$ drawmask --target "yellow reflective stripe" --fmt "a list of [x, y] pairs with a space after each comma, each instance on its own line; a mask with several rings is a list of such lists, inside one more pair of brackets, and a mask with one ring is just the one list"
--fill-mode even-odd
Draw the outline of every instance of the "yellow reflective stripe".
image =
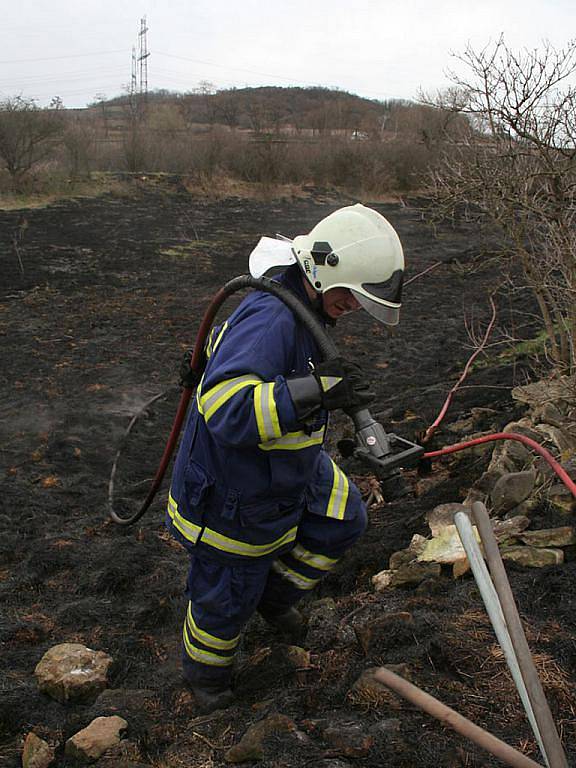
[[205, 395], [201, 395], [200, 400], [202, 412], [206, 421], [210, 419], [212, 415], [234, 395], [243, 388], [250, 386], [256, 386], [262, 381], [254, 376], [246, 375], [221, 382], [210, 389]]
[[216, 328], [217, 327], [213, 327], [210, 332], [206, 346], [206, 358], [209, 359], [211, 355], [213, 350], [212, 349], [213, 338]]
[[233, 661], [233, 657], [228, 657], [220, 656], [216, 654], [196, 648], [191, 642], [188, 636], [186, 622], [183, 628], [183, 639], [185, 648], [188, 655], [192, 660], [211, 666], [227, 666], [231, 665]]
[[214, 335], [216, 331], [217, 327], [216, 326], [211, 329], [206, 346], [206, 357], [208, 360], [216, 350], [222, 338], [222, 337], [228, 326], [228, 320], [223, 325], [214, 343]]
[[297, 527], [293, 527], [279, 538], [274, 541], [267, 544], [258, 545], [254, 545], [241, 541], [230, 538], [206, 527], [202, 533], [201, 539], [202, 543], [206, 544], [222, 551], [238, 555], [252, 557], [257, 557], [273, 553], [274, 551], [282, 546], [295, 540], [297, 531]]
[[319, 376], [322, 389], [325, 393], [338, 384], [344, 379], [340, 377]]
[[303, 431], [290, 432], [277, 439], [268, 441], [258, 445], [259, 449], [267, 451], [272, 450], [298, 450], [321, 444], [324, 438], [325, 427], [320, 428], [322, 429], [313, 432], [309, 435]]
[[330, 495], [326, 515], [330, 517], [343, 520], [349, 492], [349, 482], [347, 477], [339, 468], [332, 459], [330, 459], [334, 473], [333, 484]]
[[168, 505], [167, 507], [169, 515], [174, 525], [181, 534], [188, 540], [195, 544], [197, 542], [199, 535], [202, 530], [200, 526], [194, 524], [187, 520], [179, 514], [177, 503], [169, 491]]
[[213, 346], [212, 352], [214, 353], [217, 349], [228, 326], [228, 321], [226, 321], [223, 325], [217, 338]]
[[196, 400], [199, 413], [203, 415], [203, 411], [201, 403], [201, 392], [205, 374], [203, 374], [197, 386], [196, 391]]
[[188, 628], [193, 638], [210, 647], [220, 650], [231, 650], [235, 648], [239, 642], [240, 634], [229, 640], [222, 639], [210, 634], [205, 631], [200, 629], [195, 622], [193, 617], [190, 603], [189, 602], [187, 616]]
[[300, 589], [305, 590], [312, 589], [321, 579], [312, 579], [304, 576], [291, 569], [278, 560], [275, 560], [272, 565], [272, 569], [282, 576], [285, 579], [293, 584]]
[[254, 390], [254, 407], [259, 435], [264, 442], [276, 438], [280, 438], [282, 435], [273, 393], [274, 383], [261, 383], [256, 386]]
[[328, 571], [339, 561], [336, 559], [330, 558], [320, 554], [315, 554], [305, 549], [301, 544], [297, 544], [290, 552], [291, 557], [298, 561], [315, 568], [314, 569]]

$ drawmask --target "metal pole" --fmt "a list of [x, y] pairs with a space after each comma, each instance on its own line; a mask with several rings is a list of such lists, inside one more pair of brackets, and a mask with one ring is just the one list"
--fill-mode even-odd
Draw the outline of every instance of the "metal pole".
[[472, 511], [481, 539], [488, 565], [500, 602], [510, 636], [522, 675], [541, 734], [547, 756], [550, 762], [550, 768], [568, 768], [568, 763], [536, 670], [529, 649], [512, 592], [486, 508], [481, 502], [475, 502], [472, 506]]
[[475, 579], [497, 638], [504, 654], [531, 726], [547, 766], [550, 765], [540, 732], [539, 725], [535, 717], [506, 624], [499, 598], [492, 581], [474, 533], [470, 519], [465, 512], [459, 512], [453, 517], [470, 564]]
[[542, 766], [456, 712], [422, 690], [382, 666], [374, 674], [375, 679], [418, 707], [452, 728], [513, 768], [542, 768]]

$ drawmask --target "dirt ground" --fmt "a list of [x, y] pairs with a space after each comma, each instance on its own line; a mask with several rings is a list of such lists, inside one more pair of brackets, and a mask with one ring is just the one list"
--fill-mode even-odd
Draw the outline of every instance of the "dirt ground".
[[[19, 766], [22, 737], [31, 730], [58, 746], [55, 766], [67, 766], [62, 743], [97, 715], [118, 712], [130, 722], [124, 750], [99, 764], [166, 767], [225, 766], [224, 753], [254, 723], [274, 711], [292, 718], [297, 731], [273, 737], [260, 766], [477, 767], [500, 763], [394, 696], [372, 701], [349, 690], [364, 668], [397, 663], [416, 684], [538, 761], [539, 755], [471, 577], [454, 582], [449, 573], [419, 586], [375, 594], [369, 580], [416, 533], [428, 533], [422, 515], [439, 503], [459, 501], [486, 466], [490, 455], [455, 455], [426, 479], [409, 472], [410, 497], [372, 510], [370, 527], [365, 537], [303, 606], [311, 624], [305, 647], [311, 651], [310, 668], [295, 673], [286, 663], [282, 645], [258, 618], [249, 624], [238, 655], [236, 704], [225, 712], [199, 718], [192, 695], [181, 685], [179, 663], [186, 555], [163, 531], [164, 491], [138, 526], [124, 530], [107, 520], [108, 479], [118, 444], [132, 416], [155, 394], [169, 390], [133, 429], [118, 467], [117, 489], [131, 488], [132, 505], [142, 498], [162, 451], [178, 398], [177, 371], [182, 351], [191, 345], [208, 300], [223, 282], [247, 271], [247, 255], [261, 234], [295, 236], [348, 200], [312, 190], [298, 196], [263, 201], [235, 198], [212, 201], [194, 195], [177, 179], [135, 181], [130, 194], [71, 200], [30, 211], [0, 211], [1, 458], [0, 533], [1, 666], [0, 751], [7, 766]], [[534, 332], [531, 302], [525, 292], [509, 290], [489, 249], [470, 224], [445, 227], [434, 234], [415, 205], [373, 203], [398, 229], [405, 248], [409, 279], [439, 261], [443, 264], [406, 287], [400, 327], [391, 334], [361, 314], [342, 320], [333, 335], [343, 352], [363, 365], [378, 393], [375, 409], [388, 429], [413, 439], [432, 421], [472, 349], [466, 325], [478, 334], [490, 318], [489, 295], [497, 288], [498, 327], [493, 340], [530, 337]], [[511, 580], [565, 745], [575, 763], [576, 565], [570, 557], [565, 565], [538, 570], [511, 569]], [[32, 672], [47, 649], [61, 642], [80, 642], [114, 656], [110, 687], [116, 691], [116, 706], [62, 705], [39, 693]], [[490, 364], [476, 369], [454, 402], [446, 424], [480, 411], [481, 429], [498, 429], [519, 414], [509, 390], [534, 374], [528, 360], [497, 357], [503, 347], [494, 346]], [[387, 630], [366, 646], [358, 641], [362, 627], [388, 614]], [[344, 416], [334, 418], [329, 446], [351, 430]], [[457, 439], [444, 428], [434, 440], [439, 446]], [[337, 733], [362, 733], [364, 747]]]

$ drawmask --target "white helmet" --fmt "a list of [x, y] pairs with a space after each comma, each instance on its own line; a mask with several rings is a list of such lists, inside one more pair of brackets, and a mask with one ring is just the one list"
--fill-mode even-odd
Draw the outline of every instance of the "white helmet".
[[404, 268], [403, 250], [399, 238], [391, 224], [379, 213], [360, 204], [339, 209], [319, 222], [308, 235], [295, 237], [292, 245], [295, 255], [309, 282], [316, 291], [323, 293], [335, 287], [342, 287], [350, 289], [360, 304], [379, 321], [392, 325], [398, 324]]
[[[398, 324], [404, 268], [403, 250], [398, 235], [390, 223], [379, 213], [360, 204], [339, 209], [322, 220], [306, 235], [297, 236], [291, 244], [291, 253], [288, 252], [287, 243], [277, 243], [277, 255], [273, 260], [278, 267], [280, 253], [284, 252], [283, 265], [297, 261], [313, 289], [319, 293], [324, 293], [333, 288], [340, 287], [349, 288], [364, 309], [381, 322], [391, 325]], [[251, 256], [250, 269], [255, 277], [269, 272], [270, 268], [263, 268], [264, 262], [272, 266], [269, 253], [266, 257], [257, 247]]]

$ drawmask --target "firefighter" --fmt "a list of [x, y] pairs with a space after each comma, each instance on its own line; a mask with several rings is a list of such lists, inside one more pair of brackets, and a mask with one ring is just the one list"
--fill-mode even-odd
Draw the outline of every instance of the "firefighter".
[[[183, 630], [183, 674], [203, 713], [228, 706], [232, 700], [231, 679], [233, 657], [244, 625], [255, 612], [293, 641], [303, 633], [303, 618], [294, 605], [317, 585], [366, 529], [366, 511], [358, 490], [323, 448], [329, 410], [366, 406], [374, 397], [359, 367], [343, 358], [323, 362], [311, 334], [282, 301], [268, 293], [256, 291], [247, 296], [224, 324], [213, 328], [206, 345], [207, 366], [199, 385], [175, 463], [166, 516], [168, 528], [191, 554], [186, 590], [188, 601]], [[254, 277], [284, 268], [277, 279], [329, 323], [362, 307], [380, 321], [392, 325], [398, 323], [404, 262], [401, 244], [393, 227], [377, 212], [359, 204], [339, 209], [318, 223], [309, 234], [300, 236], [272, 251], [256, 248], [249, 260]]]

